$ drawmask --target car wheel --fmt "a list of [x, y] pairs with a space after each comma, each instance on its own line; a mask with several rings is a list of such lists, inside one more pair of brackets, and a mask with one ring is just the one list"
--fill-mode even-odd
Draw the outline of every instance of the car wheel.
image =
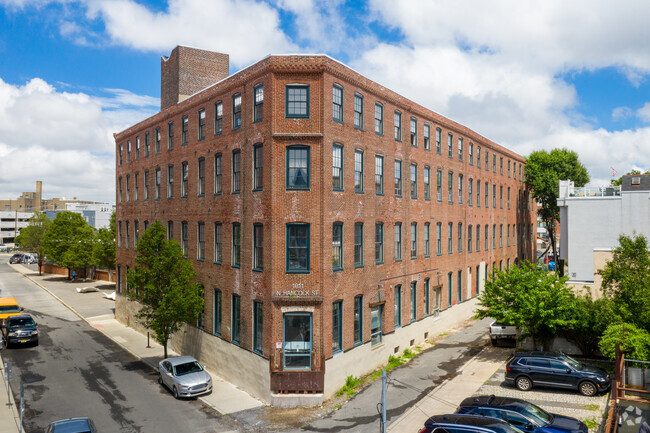
[[497, 339], [493, 338], [491, 339], [491, 343], [493, 346], [497, 346]]
[[158, 383], [161, 385], [163, 385], [162, 375], [159, 372], [158, 379]]
[[176, 387], [174, 386], [172, 391], [173, 393], [173, 395], [175, 399], [179, 399], [179, 395]]
[[597, 390], [596, 386], [592, 383], [587, 381], [580, 383], [579, 388], [580, 393], [585, 396], [592, 396], [596, 395], [597, 391]]
[[531, 389], [532, 387], [532, 381], [528, 378], [524, 376], [521, 376], [516, 379], [515, 383], [517, 388], [522, 391], [527, 391]]

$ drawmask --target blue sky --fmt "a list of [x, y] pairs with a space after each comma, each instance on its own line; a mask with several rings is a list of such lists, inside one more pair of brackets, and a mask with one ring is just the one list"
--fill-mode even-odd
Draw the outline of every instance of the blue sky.
[[621, 174], [633, 168], [650, 169], [650, 50], [650, 7], [635, 1], [547, 1], [543, 3], [517, 0], [448, 0], [444, 1], [344, 0], [178, 0], [158, 1], [126, 0], [0, 0], [0, 113], [0, 198], [13, 198], [34, 188], [35, 180], [43, 180], [45, 197], [63, 196], [114, 202], [114, 145], [112, 134], [158, 111], [160, 86], [160, 59], [179, 43], [231, 54], [231, 73], [272, 53], [327, 53], [381, 84], [523, 155], [538, 149], [565, 147], [577, 151], [596, 185], [610, 180], [612, 166]]

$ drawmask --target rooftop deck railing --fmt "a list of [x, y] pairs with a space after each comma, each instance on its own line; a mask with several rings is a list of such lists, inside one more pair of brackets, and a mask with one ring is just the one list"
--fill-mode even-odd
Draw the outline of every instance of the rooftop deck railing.
[[613, 197], [621, 195], [621, 191], [620, 186], [606, 186], [604, 187], [576, 187], [571, 190], [569, 194], [570, 197]]

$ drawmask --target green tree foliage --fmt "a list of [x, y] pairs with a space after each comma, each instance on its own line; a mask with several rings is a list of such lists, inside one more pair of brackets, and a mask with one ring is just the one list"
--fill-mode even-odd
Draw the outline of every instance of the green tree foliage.
[[612, 260], [607, 262], [603, 269], [598, 270], [598, 274], [602, 277], [602, 293], [613, 302], [613, 312], [618, 321], [631, 323], [646, 330], [650, 330], [650, 257], [648, 247], [648, 240], [642, 235], [636, 235], [632, 237], [623, 234], [619, 238], [619, 246], [613, 250]]
[[504, 272], [496, 271], [494, 276], [486, 280], [485, 291], [479, 296], [479, 303], [483, 308], [476, 311], [476, 318], [492, 317], [497, 320], [512, 324], [530, 336], [536, 349], [540, 344], [546, 348], [551, 337], [556, 334], [559, 330], [569, 328], [574, 325], [575, 319], [573, 313], [575, 306], [575, 298], [572, 292], [565, 284], [566, 278], [558, 276], [554, 273], [550, 273], [529, 262], [525, 262], [518, 266], [511, 267]]
[[115, 211], [113, 212], [110, 219], [110, 228], [100, 228], [97, 232], [97, 241], [93, 252], [94, 262], [96, 266], [110, 270], [115, 269], [116, 263], [115, 257], [116, 257], [115, 241], [116, 233], [115, 229], [116, 221]]
[[178, 242], [166, 239], [166, 231], [160, 222], [156, 222], [142, 234], [136, 248], [137, 255], [135, 259], [136, 266], [129, 270], [127, 277], [131, 291], [128, 295], [137, 299], [143, 304], [138, 316], [144, 325], [154, 331], [154, 337], [164, 348], [164, 356], [167, 357], [167, 346], [171, 333], [177, 331], [183, 323], [195, 323], [199, 314], [203, 311], [204, 305], [202, 286], [192, 282], [196, 275], [191, 262], [183, 258], [182, 248]]
[[45, 249], [44, 238], [51, 221], [44, 213], [39, 212], [35, 212], [29, 222], [28, 226], [22, 229], [19, 235], [16, 239], [17, 244], [31, 252], [37, 254], [38, 260], [39, 276], [42, 272], [41, 270], [45, 255]]
[[626, 358], [643, 361], [650, 361], [650, 334], [645, 330], [636, 326], [631, 323], [620, 323], [610, 325], [605, 331], [599, 345], [601, 351], [603, 355], [611, 359], [615, 359], [615, 344], [619, 343], [621, 348], [626, 354]]
[[587, 169], [579, 162], [577, 153], [563, 148], [550, 151], [538, 151], [532, 152], [527, 161], [525, 182], [533, 197], [541, 206], [538, 213], [546, 225], [554, 256], [557, 257], [555, 232], [556, 222], [559, 218], [559, 209], [557, 202], [559, 195], [559, 180], [572, 180], [575, 186], [584, 186], [590, 179]]
[[594, 300], [589, 293], [581, 296], [576, 296], [574, 305], [573, 316], [575, 320], [571, 327], [564, 333], [567, 339], [573, 342], [581, 351], [583, 355], [590, 356], [596, 355], [598, 344], [602, 335], [605, 330], [612, 322], [612, 302], [607, 298], [602, 297]]
[[93, 255], [95, 239], [95, 232], [93, 228], [89, 226], [80, 214], [68, 211], [65, 211], [58, 214], [51, 223], [44, 237], [43, 241], [47, 258], [61, 266], [70, 269], [86, 269], [93, 264]]
[[[650, 170], [646, 170], [643, 174], [641, 171], [636, 169], [633, 169], [629, 172], [625, 174], [628, 175], [635, 175], [646, 174], [650, 174]], [[615, 186], [621, 186], [622, 182], [622, 176], [612, 181], [612, 185]]]

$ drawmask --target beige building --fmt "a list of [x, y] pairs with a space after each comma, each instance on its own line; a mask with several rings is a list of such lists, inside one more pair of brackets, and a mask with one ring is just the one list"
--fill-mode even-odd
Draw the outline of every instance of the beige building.
[[73, 199], [59, 198], [43, 199], [42, 194], [42, 181], [36, 181], [36, 190], [33, 192], [25, 192], [19, 197], [15, 199], [0, 199], [0, 211], [6, 211], [31, 212], [53, 210], [66, 210], [66, 204], [94, 204], [98, 202], [78, 200], [74, 196]]

